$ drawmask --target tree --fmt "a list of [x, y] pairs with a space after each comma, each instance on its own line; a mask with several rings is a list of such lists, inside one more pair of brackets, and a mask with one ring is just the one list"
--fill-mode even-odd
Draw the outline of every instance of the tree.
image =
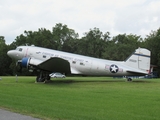
[[45, 29], [46, 28], [40, 28], [42, 29], [38, 29], [38, 31], [33, 31], [35, 32], [29, 31], [24, 31], [24, 36], [22, 33], [19, 37], [18, 35], [15, 40], [17, 41], [15, 42], [17, 46], [22, 45], [33, 45], [42, 47], [53, 48], [51, 41], [52, 37], [52, 35], [50, 31]]
[[122, 34], [120, 34], [116, 36], [111, 39], [111, 41], [108, 41], [108, 44], [106, 48], [105, 47], [105, 52], [103, 54], [103, 58], [114, 60], [125, 60], [133, 51], [139, 47], [141, 47], [142, 39], [140, 36], [129, 34], [131, 35]]
[[11, 74], [11, 69], [9, 69], [10, 63], [11, 63], [11, 59], [8, 57], [6, 53], [7, 53], [8, 49], [8, 47], [5, 43], [5, 41], [4, 36], [0, 36], [0, 75], [6, 75]]
[[[52, 31], [42, 28], [38, 29], [38, 31], [26, 31], [25, 29], [24, 33], [17, 36], [14, 42], [9, 45], [9, 46], [5, 45], [5, 41], [3, 36], [0, 37], [0, 54], [5, 56], [4, 53], [7, 52], [7, 49], [15, 49], [17, 45], [18, 46], [23, 45], [32, 45], [59, 50], [69, 52], [80, 54], [88, 56], [113, 60], [125, 60], [133, 51], [139, 47], [143, 47], [147, 48], [152, 51], [151, 59], [151, 63], [155, 65], [160, 65], [160, 34], [160, 28], [156, 31], [151, 31], [151, 33], [144, 39], [143, 39], [139, 36], [131, 34], [128, 35], [124, 34], [120, 34], [111, 38], [110, 39], [110, 34], [111, 33], [107, 32], [104, 34], [97, 28], [90, 29], [88, 32], [86, 32], [82, 38], [79, 38], [79, 35], [72, 29], [68, 28], [68, 26], [61, 23], [57, 23], [52, 29]], [[4, 62], [4, 59], [0, 59], [0, 62]], [[5, 68], [1, 64], [0, 68], [1, 67]], [[11, 68], [16, 64], [13, 64]]]
[[78, 33], [74, 33], [76, 32], [72, 29], [70, 29], [66, 26], [68, 25], [64, 25], [60, 23], [58, 24], [56, 24], [54, 28], [53, 26], [52, 33], [52, 40], [55, 46], [56, 51], [57, 50], [61, 50], [64, 51], [71, 52], [75, 53], [76, 47], [75, 43], [78, 37], [79, 37]]
[[101, 58], [102, 58], [102, 53], [103, 53], [105, 48], [106, 42], [109, 38], [109, 32], [107, 32], [107, 33], [103, 35], [103, 33], [97, 28], [93, 28], [95, 29], [90, 29], [90, 31], [85, 33], [85, 36], [83, 37], [82, 38], [79, 42], [79, 47], [78, 49], [80, 54], [81, 54], [94, 57]]
[[146, 46], [151, 52], [151, 62], [152, 64], [160, 66], [160, 28], [156, 31], [150, 31], [152, 32], [148, 35], [147, 36], [145, 40], [146, 44]]

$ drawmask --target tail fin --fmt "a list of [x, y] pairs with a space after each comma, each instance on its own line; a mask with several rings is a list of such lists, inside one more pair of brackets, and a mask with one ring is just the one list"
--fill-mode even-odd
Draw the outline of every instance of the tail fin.
[[150, 66], [150, 53], [151, 55], [150, 51], [144, 48], [140, 48], [136, 49], [134, 53], [125, 61], [125, 64], [133, 68], [139, 69], [140, 70], [147, 74], [148, 72], [149, 74]]

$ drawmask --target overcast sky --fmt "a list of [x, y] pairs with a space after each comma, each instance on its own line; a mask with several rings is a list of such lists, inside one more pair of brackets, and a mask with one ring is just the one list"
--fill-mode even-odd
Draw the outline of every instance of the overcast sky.
[[104, 33], [109, 32], [111, 33], [111, 37], [120, 34], [124, 34], [124, 33], [128, 34], [132, 33], [133, 34], [140, 35], [143, 37], [150, 34], [151, 30], [157, 30], [160, 26], [160, 0], [0, 0], [0, 36], [4, 36], [7, 44], [9, 44], [13, 42], [17, 36], [24, 33], [25, 30], [37, 31], [39, 27], [40, 28], [45, 28], [51, 30], [57, 23], [61, 23], [66, 25], [80, 35], [80, 37], [83, 36], [84, 32], [87, 32], [95, 27], [100, 29]]

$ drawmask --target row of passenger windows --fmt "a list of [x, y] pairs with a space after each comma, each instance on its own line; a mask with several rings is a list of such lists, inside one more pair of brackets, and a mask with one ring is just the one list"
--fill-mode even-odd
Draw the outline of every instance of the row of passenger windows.
[[[82, 62], [80, 62], [80, 65], [86, 65]], [[73, 64], [76, 64], [76, 61], [72, 61]]]
[[43, 55], [43, 58], [46, 58], [46, 55]]
[[[86, 65], [82, 62], [80, 62], [80, 65]], [[43, 54], [43, 58], [46, 58], [48, 56], [44, 55]], [[73, 64], [76, 64], [76, 61], [72, 61]]]

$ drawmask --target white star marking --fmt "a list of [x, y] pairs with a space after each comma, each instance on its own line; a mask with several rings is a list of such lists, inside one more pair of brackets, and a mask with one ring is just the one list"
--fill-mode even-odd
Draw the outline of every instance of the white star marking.
[[111, 67], [112, 70], [110, 70], [116, 72], [118, 68], [114, 65], [114, 66]]

